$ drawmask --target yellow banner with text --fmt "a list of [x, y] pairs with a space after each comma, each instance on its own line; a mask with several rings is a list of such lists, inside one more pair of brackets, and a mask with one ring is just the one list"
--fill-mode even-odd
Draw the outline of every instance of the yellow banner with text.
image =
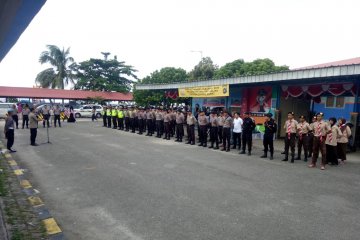
[[196, 87], [180, 88], [178, 89], [179, 95], [179, 97], [196, 97], [200, 98], [205, 97], [220, 97], [229, 96], [229, 87], [228, 83], [223, 85], [206, 86], [200, 87]]

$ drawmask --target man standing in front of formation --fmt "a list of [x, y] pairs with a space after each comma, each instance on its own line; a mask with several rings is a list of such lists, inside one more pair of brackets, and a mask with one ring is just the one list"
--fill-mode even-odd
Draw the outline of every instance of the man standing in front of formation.
[[294, 120], [294, 114], [293, 112], [289, 112], [287, 118], [289, 119], [285, 122], [284, 126], [285, 132], [286, 130], [285, 143], [285, 158], [281, 161], [288, 161], [289, 153], [289, 147], [291, 150], [291, 163], [294, 163], [295, 153], [295, 144], [296, 140], [297, 124], [298, 124], [296, 120]]
[[319, 150], [321, 152], [322, 158], [321, 166], [321, 170], [325, 170], [326, 160], [326, 145], [325, 143], [326, 139], [326, 135], [331, 132], [331, 128], [328, 123], [326, 123], [323, 119], [324, 114], [322, 113], [316, 113], [317, 121], [313, 123], [312, 128], [314, 134], [313, 143], [313, 148], [312, 163], [308, 166], [311, 168], [315, 168], [319, 154]]
[[43, 126], [45, 129], [45, 121], [47, 125], [48, 128], [50, 126], [49, 121], [50, 116], [50, 112], [48, 111], [50, 111], [47, 105], [46, 104], [42, 110], [43, 120]]
[[58, 124], [60, 128], [61, 126], [60, 116], [61, 110], [59, 106], [60, 105], [56, 105], [56, 106], [54, 110], [54, 127], [56, 127], [56, 123], [58, 120]]
[[275, 134], [277, 130], [277, 126], [274, 119], [273, 120], [272, 115], [273, 114], [269, 113], [265, 115], [265, 121], [264, 125], [265, 127], [265, 131], [263, 140], [264, 150], [264, 154], [260, 157], [263, 158], [267, 158], [267, 155], [269, 149], [270, 151], [270, 160], [273, 160], [274, 149], [273, 144], [274, 134]]
[[27, 103], [24, 108], [22, 110], [22, 128], [23, 130], [26, 124], [26, 128], [28, 128], [29, 122], [29, 115], [30, 111]]
[[31, 108], [30, 111], [31, 111], [29, 115], [30, 131], [30, 142], [32, 146], [38, 146], [38, 144], [36, 144], [37, 131], [38, 125], [38, 120], [36, 115], [35, 112], [34, 108]]
[[249, 112], [245, 112], [244, 115], [243, 123], [242, 140], [242, 152], [239, 153], [241, 154], [245, 154], [246, 148], [246, 144], [248, 147], [248, 153], [249, 157], [251, 155], [252, 147], [252, 133], [255, 128], [255, 124], [254, 120], [250, 117], [250, 113]]

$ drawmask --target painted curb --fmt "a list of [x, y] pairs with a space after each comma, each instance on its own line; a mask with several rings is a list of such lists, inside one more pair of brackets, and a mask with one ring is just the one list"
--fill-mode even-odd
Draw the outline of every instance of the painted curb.
[[[50, 240], [64, 240], [66, 239], [61, 229], [56, 221], [52, 216], [42, 200], [38, 195], [38, 194], [33, 188], [29, 180], [27, 180], [24, 174], [24, 170], [20, 168], [16, 161], [12, 157], [11, 153], [2, 153], [7, 163], [10, 167], [16, 176], [23, 191], [27, 196], [27, 198], [34, 211], [37, 215], [44, 225], [48, 236]], [[4, 146], [0, 140], [0, 148], [4, 150]]]

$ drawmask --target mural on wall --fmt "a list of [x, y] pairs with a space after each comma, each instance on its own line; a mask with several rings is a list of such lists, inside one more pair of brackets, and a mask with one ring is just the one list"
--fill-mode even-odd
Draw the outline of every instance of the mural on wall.
[[225, 98], [205, 98], [203, 99], [203, 103], [202, 105], [206, 107], [225, 107]]
[[272, 88], [267, 86], [262, 86], [264, 87], [255, 87], [249, 88], [244, 90], [243, 107], [243, 109], [247, 109], [249, 111], [253, 113], [262, 113], [264, 114], [270, 111], [271, 106], [272, 94]]

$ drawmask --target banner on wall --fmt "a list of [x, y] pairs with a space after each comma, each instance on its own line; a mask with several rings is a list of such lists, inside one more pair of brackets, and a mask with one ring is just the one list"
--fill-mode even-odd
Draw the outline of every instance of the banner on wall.
[[196, 97], [200, 98], [207, 97], [222, 97], [229, 96], [229, 86], [230, 85], [227, 84], [223, 85], [208, 86], [198, 87], [180, 88], [178, 89], [179, 95], [179, 97]]
[[263, 87], [253, 87], [249, 89], [248, 88], [247, 96], [248, 110], [253, 113], [257, 113], [264, 114], [269, 112], [271, 107], [272, 93], [272, 87], [265, 86]]

